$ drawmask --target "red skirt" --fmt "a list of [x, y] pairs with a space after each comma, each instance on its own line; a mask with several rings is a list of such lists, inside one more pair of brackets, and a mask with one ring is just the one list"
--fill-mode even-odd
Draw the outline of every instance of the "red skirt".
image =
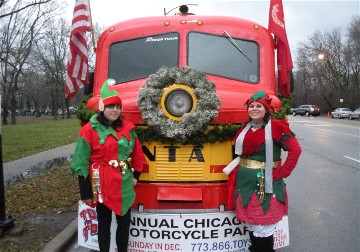
[[242, 206], [241, 201], [241, 195], [239, 192], [236, 202], [236, 209], [235, 211], [237, 219], [242, 222], [245, 222], [256, 225], [267, 225], [274, 224], [280, 221], [282, 217], [288, 214], [288, 203], [287, 192], [285, 191], [286, 204], [282, 202], [277, 200], [274, 194], [271, 196], [269, 208], [265, 214], [255, 192], [251, 196], [249, 203], [245, 206]]

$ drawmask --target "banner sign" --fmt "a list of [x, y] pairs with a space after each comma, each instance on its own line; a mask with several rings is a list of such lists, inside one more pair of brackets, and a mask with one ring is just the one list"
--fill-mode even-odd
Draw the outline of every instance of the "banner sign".
[[[128, 252], [162, 252], [171, 251], [202, 252], [210, 251], [213, 252], [247, 252], [250, 245], [250, 241], [247, 227], [242, 223], [237, 220], [235, 214], [229, 211], [210, 213], [170, 213], [172, 214], [139, 212], [133, 210], [131, 214], [131, 220]], [[96, 210], [79, 201], [78, 229], [78, 242], [80, 246], [98, 250]], [[289, 237], [288, 220], [286, 215], [279, 224], [274, 235], [274, 249], [287, 246], [289, 245]], [[114, 215], [111, 228], [111, 233], [115, 235], [116, 231], [116, 220]], [[110, 251], [116, 252], [115, 237], [112, 237]]]

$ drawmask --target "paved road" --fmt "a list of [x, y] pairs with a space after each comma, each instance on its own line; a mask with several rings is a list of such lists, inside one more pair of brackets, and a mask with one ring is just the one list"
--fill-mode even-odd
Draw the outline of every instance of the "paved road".
[[290, 119], [291, 128], [297, 135], [303, 148], [303, 152], [297, 168], [290, 178], [286, 180], [290, 196], [289, 200], [290, 204], [290, 246], [283, 250], [287, 252], [310, 251], [325, 251], [336, 252], [341, 251], [358, 252], [360, 243], [359, 239], [360, 201], [359, 181], [360, 159], [360, 124], [359, 120], [354, 121], [346, 120], [295, 116]]

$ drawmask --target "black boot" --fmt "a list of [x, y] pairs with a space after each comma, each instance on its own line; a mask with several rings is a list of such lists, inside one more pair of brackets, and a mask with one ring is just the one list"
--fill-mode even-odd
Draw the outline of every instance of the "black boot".
[[250, 240], [251, 242], [251, 246], [247, 249], [251, 252], [258, 252], [257, 241], [256, 243], [256, 238], [253, 234], [253, 232], [249, 231]]
[[273, 248], [273, 234], [272, 236], [266, 237], [255, 237], [256, 239], [256, 243], [258, 247], [258, 251], [261, 252], [275, 252], [275, 250]]

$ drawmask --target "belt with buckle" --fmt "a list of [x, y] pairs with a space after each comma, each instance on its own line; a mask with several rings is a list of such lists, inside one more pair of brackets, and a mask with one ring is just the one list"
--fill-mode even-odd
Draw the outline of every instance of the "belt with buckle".
[[111, 160], [109, 161], [109, 165], [113, 166], [113, 168], [121, 167], [120, 168], [122, 176], [123, 175], [124, 175], [127, 168], [130, 168], [132, 172], [134, 172], [134, 168], [131, 167], [131, 163], [130, 163], [132, 159], [130, 158], [132, 157], [129, 157], [125, 160], [119, 160], [121, 161], [115, 160]]
[[[241, 158], [240, 161], [240, 166], [241, 166], [252, 169], [265, 169], [265, 162], [260, 161], [256, 160], [250, 159]], [[276, 162], [272, 162], [272, 168], [275, 169], [280, 165], [278, 164], [282, 161], [278, 161]]]

